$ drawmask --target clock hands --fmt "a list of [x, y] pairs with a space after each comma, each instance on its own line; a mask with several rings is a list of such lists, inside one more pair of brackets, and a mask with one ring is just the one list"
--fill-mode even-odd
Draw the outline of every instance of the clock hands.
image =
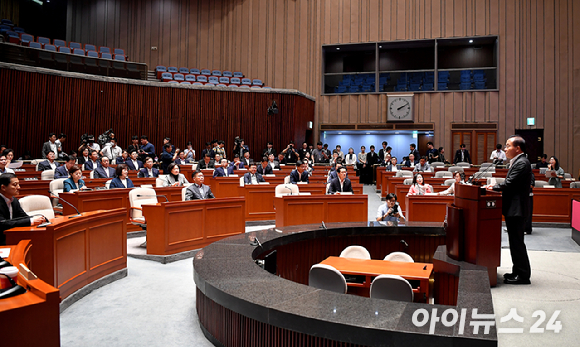
[[408, 105], [406, 104], [403, 105], [397, 108], [397, 111], [400, 110], [406, 106]]

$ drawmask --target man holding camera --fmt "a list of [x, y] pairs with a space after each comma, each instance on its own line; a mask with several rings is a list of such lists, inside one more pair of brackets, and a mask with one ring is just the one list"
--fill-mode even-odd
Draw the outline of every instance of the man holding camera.
[[386, 200], [385, 204], [381, 205], [378, 210], [377, 215], [376, 221], [385, 221], [394, 224], [398, 223], [401, 220], [405, 221], [405, 218], [399, 205], [397, 201], [397, 197], [394, 193], [390, 193], [386, 195]]
[[297, 159], [299, 159], [299, 155], [294, 148], [294, 142], [291, 141], [287, 147], [282, 152], [284, 155], [285, 160], [286, 158], [286, 164], [291, 164], [296, 163]]

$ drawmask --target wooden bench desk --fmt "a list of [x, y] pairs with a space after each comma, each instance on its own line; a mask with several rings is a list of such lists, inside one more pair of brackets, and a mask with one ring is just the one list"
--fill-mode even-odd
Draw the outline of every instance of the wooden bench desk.
[[397, 275], [409, 280], [419, 281], [419, 288], [413, 289], [416, 301], [427, 302], [431, 295], [430, 288], [430, 280], [433, 275], [433, 264], [427, 263], [393, 262], [394, 261], [360, 259], [331, 256], [319, 263], [332, 266], [344, 275], [352, 275], [365, 276], [364, 282], [360, 283], [349, 282], [347, 286], [355, 288], [364, 288], [363, 293], [370, 292], [370, 287], [374, 277], [384, 274]]

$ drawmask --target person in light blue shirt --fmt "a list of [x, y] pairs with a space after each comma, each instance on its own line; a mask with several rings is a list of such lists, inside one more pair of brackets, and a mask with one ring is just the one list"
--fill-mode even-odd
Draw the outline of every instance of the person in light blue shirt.
[[376, 221], [384, 221], [389, 222], [389, 225], [394, 225], [398, 224], [401, 220], [405, 222], [405, 218], [401, 209], [397, 201], [397, 196], [393, 193], [389, 193], [386, 197], [386, 202], [379, 207], [377, 214]]

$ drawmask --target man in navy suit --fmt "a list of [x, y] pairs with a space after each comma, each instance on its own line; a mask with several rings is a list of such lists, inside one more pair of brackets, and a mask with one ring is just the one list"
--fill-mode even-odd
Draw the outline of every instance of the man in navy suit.
[[336, 171], [338, 171], [338, 177], [334, 179], [330, 182], [329, 194], [339, 194], [343, 192], [348, 192], [353, 193], [351, 182], [347, 177], [347, 169], [344, 167], [337, 167]]
[[89, 161], [85, 162], [84, 167], [85, 165], [84, 169], [87, 170], [92, 171], [96, 169], [100, 164], [98, 160], [99, 156], [97, 151], [96, 150], [92, 150], [89, 157], [90, 159]]
[[244, 167], [243, 163], [240, 160], [239, 156], [236, 154], [235, 156], [234, 154], [234, 159], [229, 165], [235, 170], [243, 169]]
[[13, 173], [6, 173], [1, 175], [0, 176], [0, 246], [6, 244], [4, 231], [16, 227], [23, 227], [37, 225], [45, 222], [45, 218], [39, 215], [31, 217], [24, 212], [15, 196], [19, 195], [19, 191], [20, 187], [18, 178]]
[[109, 158], [107, 157], [102, 157], [101, 160], [101, 166], [97, 167], [94, 171], [94, 178], [114, 178], [115, 176], [115, 169], [109, 166]]
[[43, 161], [38, 164], [38, 171], [52, 170], [56, 170], [56, 169], [59, 165], [59, 163], [55, 161], [55, 153], [51, 151], [49, 151], [47, 155], [47, 160]]
[[249, 172], [245, 174], [244, 175], [244, 184], [248, 185], [249, 184], [257, 184], [260, 182], [266, 182], [261, 174], [257, 173], [257, 168], [256, 163], [251, 163], [249, 168]]
[[159, 175], [159, 170], [155, 168], [153, 168], [153, 159], [150, 157], [148, 157], [145, 162], [144, 167], [144, 168], [139, 171], [138, 176], [140, 178], [149, 178], [153, 177], [157, 178]]
[[302, 162], [303, 161], [299, 160], [296, 163], [296, 169], [291, 172], [290, 177], [290, 181], [293, 185], [299, 182], [304, 182], [308, 183], [309, 181], [309, 177], [307, 169], [307, 164]]
[[76, 156], [70, 155], [72, 156], [68, 156], [66, 163], [63, 165], [58, 167], [55, 171], [54, 175], [54, 179], [64, 178], [68, 178], [69, 176], [69, 171], [72, 166], [75, 165], [76, 160]]
[[219, 166], [214, 170], [213, 177], [226, 177], [232, 175], [234, 172], [234, 167], [232, 166], [228, 166], [228, 164], [227, 159], [222, 159]]
[[257, 168], [257, 172], [262, 175], [274, 174], [273, 173], [273, 168], [269, 165], [268, 158], [263, 156], [261, 164]]
[[215, 198], [209, 186], [203, 184], [204, 182], [204, 176], [202, 172], [196, 171], [193, 175], [193, 179], [194, 183], [189, 186], [186, 190], [186, 194], [185, 199], [186, 201], [191, 200], [196, 200], [211, 199]]
[[459, 150], [457, 150], [454, 159], [454, 164], [456, 164], [459, 162], [466, 162], [471, 163], [471, 159], [468, 151], [465, 144], [461, 144]]
[[133, 150], [130, 154], [130, 159], [126, 160], [125, 163], [130, 171], [135, 171], [139, 170], [144, 167], [143, 166], [143, 162], [139, 160], [138, 159], [138, 152]]
[[524, 240], [524, 236], [526, 221], [529, 216], [530, 201], [529, 196], [532, 177], [532, 172], [530, 163], [525, 155], [525, 140], [521, 137], [516, 135], [509, 138], [506, 143], [506, 157], [510, 160], [509, 169], [505, 181], [494, 186], [488, 186], [487, 190], [502, 191], [502, 212], [505, 218], [509, 241], [510, 251], [513, 265], [511, 273], [504, 274], [504, 283], [509, 284], [530, 284], [531, 268]]

